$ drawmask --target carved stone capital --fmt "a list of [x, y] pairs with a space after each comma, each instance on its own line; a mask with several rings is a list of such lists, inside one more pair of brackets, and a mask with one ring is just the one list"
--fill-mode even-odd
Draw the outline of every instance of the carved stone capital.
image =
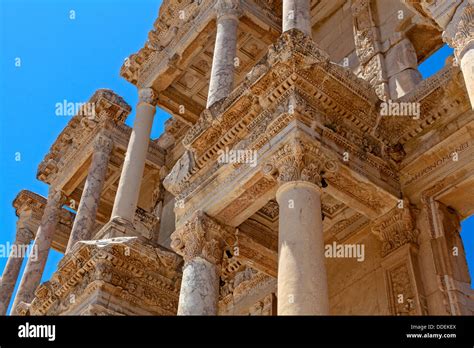
[[415, 221], [414, 214], [416, 213], [417, 209], [406, 200], [403, 201], [403, 206], [397, 206], [391, 211], [375, 221], [375, 223], [372, 227], [372, 231], [382, 242], [382, 257], [386, 256], [400, 247], [406, 244], [411, 243], [417, 245], [417, 240], [419, 232], [415, 227]]
[[337, 163], [333, 160], [329, 159], [316, 145], [305, 142], [301, 139], [295, 138], [281, 148], [264, 167], [263, 171], [265, 175], [275, 177], [280, 184], [296, 181], [304, 181], [312, 183], [322, 188], [324, 174], [328, 172], [335, 172], [338, 167]]
[[222, 225], [201, 211], [196, 211], [186, 223], [180, 228], [175, 231], [171, 236], [171, 248], [184, 258], [185, 264], [197, 257], [201, 257], [209, 262], [217, 265], [221, 263], [224, 251], [226, 246], [233, 246], [235, 243], [235, 229], [231, 227]]
[[16, 235], [15, 240], [15, 244], [23, 245], [27, 245], [28, 244], [33, 240], [34, 236], [34, 235], [30, 229], [25, 227], [17, 227]]
[[140, 89], [138, 93], [139, 95], [139, 103], [144, 103], [149, 104], [153, 106], [156, 106], [158, 96], [154, 89], [149, 87], [150, 88], [144, 88]]
[[49, 187], [47, 202], [44, 213], [45, 214], [53, 209], [57, 211], [59, 211], [59, 210], [65, 202], [67, 197], [66, 196], [62, 191], [52, 187]]
[[455, 49], [455, 54], [458, 60], [461, 60], [465, 52], [469, 49], [474, 49], [474, 3], [468, 3], [464, 8], [462, 14], [458, 17], [456, 34], [452, 40], [451, 44]]
[[101, 132], [96, 137], [94, 141], [93, 148], [94, 146], [94, 151], [99, 152], [110, 153], [113, 148], [113, 141], [109, 135], [105, 133]]
[[241, 16], [243, 12], [241, 6], [241, 1], [239, 0], [219, 0], [216, 2], [215, 9], [217, 14], [217, 18], [219, 19], [224, 18], [232, 18], [237, 19]]

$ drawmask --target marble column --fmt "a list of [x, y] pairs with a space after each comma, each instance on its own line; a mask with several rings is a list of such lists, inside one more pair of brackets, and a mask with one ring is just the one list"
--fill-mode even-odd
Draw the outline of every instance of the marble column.
[[234, 244], [235, 238], [232, 228], [220, 224], [201, 211], [197, 211], [182, 227], [177, 229], [171, 236], [171, 247], [184, 258], [183, 274], [178, 307], [178, 315], [216, 315], [218, 307], [219, 289], [220, 284], [219, 281], [222, 258], [225, 246]]
[[[428, 14], [439, 26], [443, 31], [443, 40], [455, 49], [455, 56], [458, 63], [462, 70], [468, 95], [471, 103], [471, 106], [474, 110], [474, 0], [442, 1], [432, 1], [424, 0], [422, 4], [424, 14]], [[415, 12], [418, 9], [414, 8]]]
[[112, 219], [117, 218], [124, 219], [132, 223], [137, 206], [149, 143], [152, 126], [156, 107], [156, 94], [151, 87], [139, 90], [139, 101], [137, 107], [135, 119], [125, 158], [112, 213]]
[[390, 93], [390, 97], [394, 100], [403, 96], [413, 90], [416, 86], [423, 79], [418, 69], [418, 64], [416, 51], [413, 45], [409, 39], [404, 38], [388, 50], [385, 56], [386, 74], [388, 81]]
[[22, 302], [29, 303], [33, 300], [35, 291], [40, 283], [55, 231], [59, 218], [61, 208], [65, 201], [63, 193], [59, 190], [50, 187], [46, 206], [42, 218], [40, 226], [38, 229], [32, 248], [28, 258], [27, 263], [12, 306], [11, 314], [16, 314], [16, 307]]
[[311, 21], [310, 4], [310, 0], [283, 0], [283, 32], [293, 29], [297, 29], [301, 31], [306, 35], [311, 36]]
[[311, 140], [294, 138], [284, 145], [263, 168], [264, 174], [277, 180], [279, 184], [276, 197], [279, 207], [279, 239], [277, 284], [278, 298], [278, 315], [325, 315], [329, 314], [328, 288], [325, 262], [321, 204], [321, 192], [324, 181], [322, 177], [324, 173], [328, 174], [337, 170], [337, 162], [329, 159]]
[[68, 254], [78, 240], [90, 240], [92, 237], [92, 231], [95, 225], [97, 212], [103, 185], [106, 177], [110, 154], [113, 148], [113, 142], [109, 135], [103, 133], [99, 133], [94, 142], [92, 159], [77, 212], [71, 232], [66, 251]]
[[[468, 95], [471, 103], [471, 106], [474, 110], [474, 0], [464, 0], [464, 2], [457, 7], [457, 9], [443, 33], [444, 40], [448, 42], [449, 45], [455, 49], [455, 57], [462, 71]], [[458, 4], [452, 1], [452, 7]]]
[[217, 31], [212, 65], [209, 89], [207, 101], [207, 109], [216, 102], [228, 96], [231, 92], [233, 88], [236, 52], [237, 46], [237, 30], [240, 16], [242, 12], [240, 6], [240, 0], [218, 0], [216, 4], [217, 20]]
[[279, 228], [278, 283], [278, 315], [327, 315], [329, 311], [327, 280], [324, 253], [324, 245], [322, 224], [320, 188], [313, 183], [302, 181], [292, 181], [279, 186], [276, 197], [279, 204]]
[[7, 311], [18, 277], [24, 257], [24, 251], [26, 251], [33, 237], [33, 233], [27, 228], [23, 227], [19, 221], [17, 225], [16, 237], [13, 245], [0, 282], [0, 315], [5, 315]]

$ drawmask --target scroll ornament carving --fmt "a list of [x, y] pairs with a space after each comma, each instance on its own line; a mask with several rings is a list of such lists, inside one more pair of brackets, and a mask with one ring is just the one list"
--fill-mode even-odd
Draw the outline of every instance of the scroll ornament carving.
[[[389, 274], [393, 296], [392, 300], [393, 306], [393, 310], [395, 315], [416, 315], [417, 310], [416, 306], [415, 297], [415, 291], [414, 291], [407, 265], [403, 264], [392, 270], [389, 273]], [[403, 297], [403, 302], [398, 300]]]
[[144, 88], [139, 90], [139, 102], [144, 103], [151, 104], [149, 105], [155, 106], [157, 102], [157, 93], [151, 88]]
[[315, 145], [303, 142], [301, 139], [295, 138], [280, 149], [264, 167], [263, 171], [265, 175], [275, 177], [279, 183], [283, 183], [295, 181], [306, 181], [322, 187], [323, 179], [323, 175], [328, 172], [336, 172], [338, 167], [336, 161], [330, 159]]
[[461, 59], [467, 48], [470, 47], [474, 48], [474, 2], [467, 4], [464, 10], [457, 27], [457, 31], [453, 40], [452, 45], [455, 49], [456, 58]]
[[417, 244], [417, 239], [420, 232], [415, 228], [413, 212], [414, 214], [414, 208], [409, 206], [408, 202], [404, 200], [404, 208], [399, 208], [397, 207], [381, 219], [372, 227], [372, 231], [382, 242], [382, 257], [386, 256], [403, 245], [410, 243]]
[[201, 257], [209, 262], [217, 265], [222, 262], [223, 253], [226, 247], [230, 247], [234, 245], [236, 240], [235, 235], [235, 229], [231, 227], [222, 225], [201, 211], [196, 211], [186, 223], [180, 228], [175, 231], [171, 236], [171, 248], [184, 258], [185, 264], [197, 257]]

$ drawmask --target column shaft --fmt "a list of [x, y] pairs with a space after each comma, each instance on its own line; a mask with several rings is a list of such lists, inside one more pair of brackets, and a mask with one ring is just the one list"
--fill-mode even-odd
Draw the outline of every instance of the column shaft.
[[38, 229], [34, 243], [31, 251], [12, 307], [11, 314], [16, 314], [16, 308], [20, 302], [30, 303], [34, 297], [34, 292], [40, 283], [51, 245], [54, 234], [59, 218], [60, 210], [64, 200], [64, 197], [61, 191], [50, 188], [47, 202], [40, 225]]
[[124, 162], [112, 213], [112, 219], [118, 217], [133, 223], [135, 211], [137, 206], [149, 143], [152, 125], [155, 113], [155, 99], [154, 92], [150, 88], [140, 91], [140, 100], [137, 106], [136, 115]]
[[309, 36], [311, 36], [311, 27], [310, 0], [283, 0], [283, 32], [293, 29], [297, 29]]
[[33, 235], [29, 230], [22, 228], [17, 229], [17, 235], [2, 276], [0, 283], [0, 315], [5, 315], [7, 311], [18, 277], [24, 257], [23, 251], [27, 250], [28, 245], [33, 237]]
[[279, 204], [279, 252], [278, 275], [278, 315], [327, 315], [329, 311], [327, 280], [324, 253], [324, 245], [322, 223], [320, 191], [319, 187], [311, 183], [300, 181], [284, 183], [277, 192], [277, 200]]
[[217, 315], [217, 308], [219, 292], [219, 273], [216, 265], [200, 257], [196, 257], [184, 266], [178, 309], [178, 315]]
[[217, 31], [213, 57], [210, 81], [207, 103], [207, 109], [216, 102], [228, 96], [232, 90], [233, 86], [237, 43], [237, 34], [239, 10], [238, 4], [228, 4], [224, 1], [219, 0], [216, 8], [218, 12], [217, 19]]
[[474, 109], [474, 40], [470, 48], [466, 50], [462, 57], [460, 61], [461, 70], [462, 70], [465, 82], [466, 87], [470, 100], [472, 109]]
[[179, 254], [183, 256], [184, 261], [183, 276], [181, 285], [178, 309], [178, 315], [216, 315], [218, 310], [219, 284], [220, 267], [225, 246], [235, 244], [235, 229], [222, 225], [205, 214], [201, 211], [197, 211], [193, 215], [184, 225], [176, 230], [171, 236], [171, 248]]
[[110, 154], [113, 147], [112, 140], [107, 136], [103, 134], [99, 134], [95, 140], [94, 147], [94, 152], [92, 156], [92, 160], [79, 205], [65, 254], [68, 254], [77, 241], [84, 240], [88, 240], [92, 238], [92, 230], [95, 224], [101, 194], [107, 171]]

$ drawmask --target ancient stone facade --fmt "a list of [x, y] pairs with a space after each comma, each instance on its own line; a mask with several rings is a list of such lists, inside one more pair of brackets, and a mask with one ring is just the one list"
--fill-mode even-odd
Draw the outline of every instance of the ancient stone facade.
[[[32, 315], [80, 314], [85, 315], [313, 315], [344, 314], [397, 315], [445, 315], [474, 314], [474, 297], [460, 233], [460, 222], [474, 213], [474, 22], [472, 1], [385, 0], [164, 0], [144, 48], [127, 59], [119, 74], [136, 86], [139, 97], [133, 128], [123, 124], [132, 108], [111, 90], [97, 90], [89, 101], [95, 111], [95, 117], [73, 116], [38, 167], [37, 178], [50, 186], [48, 198], [23, 190], [13, 203], [19, 220], [15, 245], [27, 245], [32, 239], [36, 257], [29, 257], [24, 274], [19, 274], [22, 259], [11, 254], [0, 284], [0, 314], [5, 314], [11, 300], [13, 314]], [[438, 73], [423, 81], [417, 66], [445, 43], [454, 48], [455, 54]], [[39, 284], [50, 247], [66, 254], [49, 281]], [[149, 138], [157, 106], [172, 114], [160, 138]], [[17, 281], [20, 289], [12, 300], [12, 292]]]

